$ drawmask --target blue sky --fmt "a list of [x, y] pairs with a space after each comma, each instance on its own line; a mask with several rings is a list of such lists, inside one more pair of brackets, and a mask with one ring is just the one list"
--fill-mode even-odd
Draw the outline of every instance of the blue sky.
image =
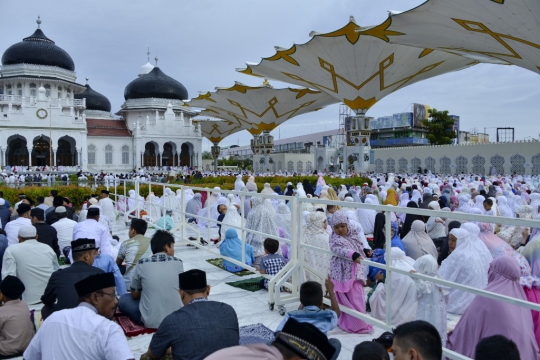
[[[149, 46], [153, 58], [157, 52], [160, 67], [165, 73], [183, 83], [192, 97], [196, 97], [199, 91], [212, 91], [216, 86], [225, 87], [232, 86], [236, 80], [249, 85], [260, 85], [261, 79], [237, 73], [234, 69], [243, 67], [246, 61], [253, 62], [274, 54], [274, 46], [288, 47], [309, 41], [309, 31], [328, 32], [338, 29], [347, 23], [351, 14], [359, 25], [374, 25], [386, 20], [388, 10], [407, 10], [420, 4], [423, 0], [300, 0], [248, 1], [244, 0], [154, 1], [125, 0], [76, 2], [65, 0], [46, 1], [30, 0], [23, 1], [2, 0], [1, 7], [4, 16], [0, 25], [1, 32], [0, 47], [1, 52], [32, 33], [36, 27], [35, 19], [40, 13], [44, 33], [70, 54], [75, 63], [79, 83], [85, 84], [85, 77], [89, 77], [92, 88], [108, 97], [115, 113], [124, 101], [123, 94], [125, 86], [137, 76], [140, 68], [146, 61], [146, 53]], [[410, 110], [412, 102], [423, 103], [460, 116], [462, 130], [512, 126], [516, 128], [516, 139], [539, 136], [537, 103], [540, 98], [538, 75], [514, 66], [478, 65], [460, 72], [448, 74], [409, 86], [384, 98], [368, 111], [369, 116], [377, 117]], [[280, 126], [282, 139], [288, 134], [301, 135], [315, 129], [329, 129], [338, 127], [339, 105], [333, 105], [314, 113], [299, 116]], [[244, 131], [224, 140], [221, 145], [248, 145], [251, 135]], [[273, 81], [274, 88], [288, 85]], [[205, 139], [204, 150], [208, 150], [211, 144]], [[494, 140], [495, 129], [487, 129]]]

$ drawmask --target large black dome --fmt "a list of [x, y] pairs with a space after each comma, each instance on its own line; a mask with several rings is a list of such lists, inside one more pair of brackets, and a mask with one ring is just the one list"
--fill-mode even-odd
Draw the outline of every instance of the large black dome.
[[74, 99], [81, 99], [86, 98], [86, 110], [97, 110], [101, 111], [110, 112], [111, 110], [111, 105], [109, 100], [103, 95], [95, 91], [87, 84], [85, 84], [86, 89], [83, 93], [74, 95]]
[[189, 98], [187, 89], [179, 82], [163, 73], [158, 67], [154, 67], [152, 71], [134, 80], [127, 85], [124, 92], [125, 100], [147, 98], [158, 98], [167, 99], [186, 100]]
[[59, 47], [55, 45], [54, 41], [46, 37], [42, 30], [38, 28], [31, 36], [23, 39], [23, 41], [13, 45], [6, 50], [2, 57], [2, 65], [25, 64], [33, 64], [40, 65], [55, 66], [72, 71], [75, 70], [74, 62], [68, 53]]

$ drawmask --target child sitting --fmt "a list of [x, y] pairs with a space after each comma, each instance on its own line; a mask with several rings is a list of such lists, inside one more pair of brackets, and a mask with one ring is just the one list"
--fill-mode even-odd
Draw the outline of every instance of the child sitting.
[[[338, 320], [341, 314], [335, 295], [333, 282], [328, 278], [325, 282], [326, 290], [328, 291], [331, 303], [331, 310], [327, 309], [323, 310], [321, 308], [323, 304], [323, 291], [322, 287], [318, 282], [310, 281], [304, 282], [300, 288], [300, 298], [301, 306], [298, 310], [287, 312], [284, 318], [276, 330], [276, 333], [282, 330], [283, 327], [290, 317], [301, 323], [309, 323], [313, 325], [326, 335], [337, 326]], [[341, 344], [339, 340], [333, 338], [328, 341], [336, 350], [332, 359], [337, 359], [341, 349]]]
[[25, 301], [21, 300], [21, 296], [25, 289], [24, 284], [15, 276], [7, 275], [0, 285], [0, 302], [4, 304], [0, 308], [0, 358], [8, 357], [21, 356], [26, 349], [35, 334], [34, 326], [30, 320], [30, 312], [28, 306]]
[[[260, 273], [269, 275], [274, 276], [285, 266], [286, 262], [282, 255], [277, 254], [279, 247], [279, 241], [270, 238], [266, 238], [263, 244], [266, 256], [262, 257], [259, 265], [255, 266]], [[260, 287], [263, 288], [268, 289], [268, 279], [263, 279], [260, 283]]]

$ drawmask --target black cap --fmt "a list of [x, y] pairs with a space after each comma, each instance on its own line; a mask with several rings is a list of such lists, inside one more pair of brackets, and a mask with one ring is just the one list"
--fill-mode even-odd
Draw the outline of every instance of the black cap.
[[0, 292], [12, 300], [20, 298], [22, 294], [25, 290], [25, 286], [20, 279], [11, 275], [7, 275], [3, 280], [0, 285]]
[[281, 332], [278, 333], [276, 337], [276, 341], [282, 344], [303, 358], [310, 360], [328, 360], [332, 358], [336, 350], [328, 341], [328, 337], [312, 324], [306, 323], [301, 323], [290, 317], [289, 319], [285, 324]]
[[104, 194], [109, 194], [110, 192], [106, 190], [101, 190], [101, 193]]
[[31, 210], [31, 206], [30, 205], [25, 203], [22, 203], [18, 205], [17, 212], [20, 216], [21, 215]]
[[194, 269], [179, 274], [179, 288], [182, 290], [196, 290], [203, 289], [207, 287], [206, 273], [203, 271], [198, 269]]
[[115, 284], [114, 273], [102, 273], [98, 274], [92, 275], [74, 284], [77, 293], [80, 298], [91, 293], [107, 288], [116, 286]]
[[87, 216], [95, 216], [100, 215], [100, 212], [98, 207], [91, 207], [89, 208], [88, 209]]
[[374, 342], [376, 342], [382, 345], [385, 349], [389, 349], [392, 347], [393, 341], [393, 333], [389, 332], [384, 332], [378, 338], [371, 340]]
[[80, 238], [73, 241], [71, 241], [71, 251], [74, 252], [78, 252], [87, 251], [95, 249], [97, 249], [95, 244], [95, 240], [93, 239], [84, 238]]
[[31, 210], [31, 214], [30, 212], [31, 217], [40, 217], [40, 214], [42, 219], [44, 216], [44, 210], [41, 208], [34, 208], [32, 209]]

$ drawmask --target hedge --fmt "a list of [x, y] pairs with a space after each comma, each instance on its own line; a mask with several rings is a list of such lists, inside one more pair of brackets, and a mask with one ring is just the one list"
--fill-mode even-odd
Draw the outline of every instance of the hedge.
[[[18, 195], [22, 193], [37, 203], [37, 197], [42, 196], [47, 197], [52, 189], [57, 190], [59, 195], [64, 197], [68, 197], [75, 208], [79, 209], [84, 200], [84, 197], [96, 193], [100, 194], [101, 190], [106, 189], [105, 185], [101, 185], [92, 190], [91, 186], [66, 185], [62, 185], [50, 187], [33, 185], [19, 188], [0, 186], [0, 191], [3, 191], [5, 199], [9, 200], [12, 205], [18, 202]], [[296, 188], [296, 184], [306, 179], [313, 185], [317, 182], [318, 176], [298, 176], [294, 177], [268, 176], [268, 177], [255, 177], [259, 192], [263, 189], [264, 183], [269, 182], [273, 190], [277, 184], [281, 187], [283, 192], [286, 188], [287, 182], [291, 182]], [[215, 187], [219, 187], [224, 190], [233, 190], [236, 176], [220, 176], [218, 177], [206, 177], [197, 180], [193, 179], [191, 185], [195, 187], [207, 188], [211, 189]], [[342, 184], [358, 185], [360, 186], [367, 182], [371, 187], [371, 180], [363, 177], [353, 177], [344, 179], [325, 177], [326, 184], [335, 186], [337, 187]], [[163, 189], [171, 184], [152, 185], [151, 189], [154, 194], [161, 197], [163, 194]], [[139, 189], [139, 194], [145, 198], [148, 196], [150, 186], [146, 184], [140, 184]], [[118, 185], [116, 188], [119, 195], [124, 195], [124, 185]], [[128, 197], [128, 191], [135, 188], [134, 183], [129, 183], [126, 187], [125, 192]], [[114, 193], [114, 186], [109, 186], [109, 191]], [[245, 176], [242, 180], [246, 183], [249, 177]], [[175, 185], [183, 185], [180, 182]], [[177, 191], [174, 187], [172, 190]]]

